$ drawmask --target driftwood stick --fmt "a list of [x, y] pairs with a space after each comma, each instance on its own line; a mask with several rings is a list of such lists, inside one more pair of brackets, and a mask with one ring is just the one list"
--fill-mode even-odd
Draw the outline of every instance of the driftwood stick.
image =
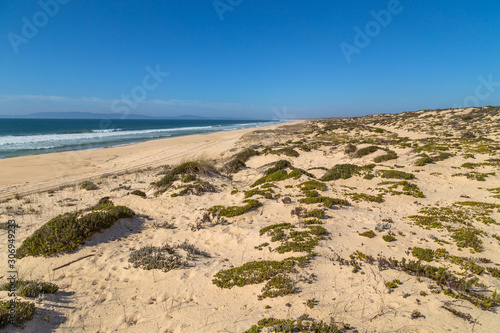
[[68, 266], [74, 263], [84, 259], [88, 257], [94, 256], [96, 254], [91, 254], [87, 255], [77, 259], [65, 264], [60, 266], [53, 269], [51, 270], [54, 271], [64, 267]]

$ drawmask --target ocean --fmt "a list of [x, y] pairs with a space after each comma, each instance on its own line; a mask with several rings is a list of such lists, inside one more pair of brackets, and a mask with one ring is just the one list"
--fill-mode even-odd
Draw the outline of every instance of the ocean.
[[220, 131], [225, 131], [267, 125], [284, 122], [277, 120], [166, 120], [147, 119], [135, 120], [131, 119], [119, 120], [79, 119], [0, 119], [0, 159], [18, 156], [30, 155], [73, 150], [89, 149], [128, 144], [157, 139], [179, 136]]

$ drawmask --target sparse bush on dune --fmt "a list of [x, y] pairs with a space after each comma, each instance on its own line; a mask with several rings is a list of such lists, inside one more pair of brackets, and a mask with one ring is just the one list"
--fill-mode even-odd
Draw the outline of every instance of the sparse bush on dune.
[[142, 198], [146, 198], [146, 194], [142, 191], [139, 190], [135, 190], [131, 192], [132, 195], [136, 195], [142, 197]]
[[94, 190], [98, 189], [98, 186], [92, 182], [90, 181], [83, 181], [85, 182], [81, 183], [80, 188], [83, 189], [90, 190]]
[[243, 206], [230, 206], [226, 207], [222, 206], [214, 206], [209, 208], [208, 211], [212, 213], [219, 214], [222, 216], [227, 217], [232, 217], [244, 214], [245, 213], [252, 209], [262, 206], [262, 205], [259, 201], [255, 200], [247, 199], [248, 200], [244, 200], [245, 205]]
[[325, 181], [329, 181], [343, 179], [348, 179], [356, 175], [360, 175], [363, 173], [369, 173], [375, 166], [375, 164], [372, 164], [361, 167], [356, 165], [350, 164], [337, 164], [326, 173], [320, 180]]
[[13, 318], [11, 316], [10, 310], [11, 308], [11, 302], [7, 301], [0, 301], [0, 328], [7, 326], [11, 321], [13, 319], [13, 323], [17, 326], [21, 326], [25, 323], [33, 319], [35, 312], [35, 304], [31, 302], [20, 301], [16, 301], [14, 311]]
[[[269, 182], [280, 181], [293, 178], [294, 179], [299, 179], [303, 175], [313, 178], [315, 178], [315, 176], [306, 171], [302, 169], [294, 168], [290, 162], [285, 160], [281, 160], [276, 162], [274, 166], [268, 169], [265, 176], [260, 178], [251, 185], [253, 187]], [[286, 169], [288, 168], [293, 169], [289, 174]]]
[[135, 214], [132, 210], [124, 206], [115, 206], [107, 199], [104, 204], [93, 207], [91, 212], [85, 214], [81, 211], [63, 214], [52, 219], [35, 232], [32, 236], [28, 237], [16, 251], [16, 258], [22, 258], [26, 256], [33, 256], [38, 255], [49, 256], [58, 252], [70, 252], [87, 239], [100, 230], [109, 228], [120, 219], [133, 217]]
[[378, 150], [380, 148], [376, 146], [367, 146], [369, 147], [362, 148], [356, 151], [356, 152], [354, 155], [354, 157], [359, 158], [365, 156], [374, 152]]
[[205, 159], [199, 159], [194, 161], [190, 161], [182, 163], [176, 167], [166, 172], [165, 176], [154, 184], [158, 187], [160, 187], [165, 190], [169, 188], [173, 183], [174, 181], [178, 180], [178, 176], [182, 174], [207, 175], [214, 173], [217, 173], [217, 171], [213, 164], [209, 161]]
[[222, 168], [224, 172], [231, 173], [236, 173], [244, 167], [246, 167], [245, 161], [246, 163], [251, 157], [260, 155], [260, 153], [254, 149], [248, 148], [237, 154], [236, 155], [232, 160], [225, 164], [223, 168]]
[[30, 297], [31, 298], [37, 297], [41, 294], [52, 294], [58, 291], [59, 287], [55, 284], [46, 282], [38, 281], [20, 280], [16, 280], [14, 286], [10, 283], [3, 284], [0, 288], [2, 290], [6, 290], [15, 289], [19, 291], [19, 295], [26, 298]]

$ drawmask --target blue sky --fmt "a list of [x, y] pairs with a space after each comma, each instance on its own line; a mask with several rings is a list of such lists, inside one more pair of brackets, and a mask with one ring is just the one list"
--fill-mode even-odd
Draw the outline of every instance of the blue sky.
[[0, 114], [23, 114], [48, 111], [123, 112], [160, 116], [187, 114], [206, 116], [238, 116], [263, 118], [356, 116], [368, 114], [477, 105], [500, 105], [500, 3], [496, 0], [415, 1], [405, 0], [376, 1], [372, 0], [346, 1], [318, 0], [310, 2], [296, 0], [266, 1], [234, 0], [104, 1], [58, 0], [27, 1], [4, 0], [0, 2]]

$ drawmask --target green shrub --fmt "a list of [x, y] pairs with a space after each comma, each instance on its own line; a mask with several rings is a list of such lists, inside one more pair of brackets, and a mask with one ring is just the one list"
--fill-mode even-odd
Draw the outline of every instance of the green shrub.
[[115, 206], [111, 204], [106, 204], [94, 208], [92, 212], [83, 215], [79, 212], [62, 214], [52, 219], [40, 228], [34, 232], [32, 236], [28, 237], [16, 251], [16, 258], [20, 259], [26, 256], [32, 256], [39, 255], [48, 256], [58, 252], [71, 252], [84, 241], [100, 230], [109, 228], [117, 221], [122, 218], [128, 218], [132, 217], [136, 214], [126, 206]]
[[434, 251], [430, 249], [423, 249], [418, 247], [414, 247], [412, 250], [412, 255], [420, 260], [423, 260], [429, 262], [433, 260], [434, 258]]
[[309, 204], [322, 203], [324, 207], [330, 208], [334, 205], [349, 206], [350, 204], [347, 200], [334, 198], [319, 196], [317, 197], [309, 197], [300, 199], [299, 202], [302, 203]]
[[94, 190], [98, 189], [98, 186], [92, 182], [90, 181], [83, 181], [85, 182], [81, 183], [80, 188], [83, 189], [90, 190]]
[[370, 230], [365, 232], [359, 234], [359, 235], [364, 237], [371, 238], [375, 237], [375, 235], [374, 231]]
[[226, 207], [222, 206], [214, 206], [209, 208], [208, 211], [216, 214], [220, 213], [221, 216], [228, 217], [232, 217], [244, 214], [245, 213], [254, 208], [256, 208], [261, 206], [263, 205], [259, 202], [260, 201], [247, 199], [243, 202], [247, 204], [243, 206], [230, 206]]
[[365, 194], [363, 193], [348, 193], [347, 195], [351, 196], [353, 200], [357, 201], [362, 200], [369, 202], [375, 202], [379, 203], [383, 202], [383, 195], [381, 194], [377, 195], [377, 196]]
[[388, 234], [386, 235], [385, 235], [382, 237], [384, 241], [389, 242], [395, 241], [397, 239], [393, 236]]
[[7, 290], [14, 289], [19, 290], [19, 295], [26, 298], [30, 297], [32, 298], [37, 297], [41, 294], [52, 294], [57, 292], [59, 288], [56, 284], [39, 281], [20, 280], [16, 280], [14, 287], [11, 283], [7, 283], [1, 286], [1, 290]]
[[358, 175], [361, 169], [359, 166], [350, 164], [340, 164], [336, 165], [325, 174], [321, 179], [323, 181], [328, 181], [342, 179], [348, 179], [352, 177], [354, 175]]
[[321, 219], [324, 215], [324, 214], [323, 210], [319, 209], [315, 209], [313, 210], [309, 210], [303, 213], [302, 217], [305, 218], [316, 218]]
[[374, 158], [374, 162], [377, 163], [378, 163], [390, 160], [397, 159], [398, 157], [397, 153], [391, 150], [387, 150], [387, 154], [379, 156]]
[[212, 164], [207, 161], [192, 161], [183, 163], [179, 165], [173, 169], [167, 172], [164, 177], [154, 184], [164, 189], [168, 189], [172, 185], [174, 181], [178, 179], [178, 175], [183, 174], [187, 174], [206, 175], [213, 172], [216, 172], [216, 170]]
[[402, 171], [392, 170], [380, 170], [382, 179], [383, 178], [394, 179], [406, 179], [406, 180], [415, 178], [415, 175], [411, 173], [407, 173]]
[[327, 188], [326, 184], [323, 183], [316, 180], [308, 180], [310, 181], [303, 182], [298, 185], [301, 191], [312, 190], [316, 190], [325, 191]]
[[133, 190], [135, 191], [131, 192], [132, 195], [136, 195], [142, 197], [142, 198], [146, 198], [146, 193], [142, 192], [144, 191], [137, 190]]
[[241, 160], [239, 161], [247, 162], [251, 157], [255, 156], [259, 156], [260, 154], [259, 152], [253, 149], [249, 148], [246, 149], [236, 155], [236, 159]]
[[[17, 301], [15, 303], [15, 311], [13, 317], [13, 323], [17, 326], [21, 326], [25, 323], [33, 319], [35, 312], [35, 304], [31, 302]], [[11, 302], [7, 301], [0, 301], [0, 329], [8, 325], [11, 321], [11, 313], [10, 315]]]
[[253, 284], [258, 284], [267, 280], [269, 280], [275, 276], [285, 273], [291, 273], [295, 264], [294, 260], [285, 260], [281, 261], [257, 261], [249, 262], [239, 267], [219, 271], [211, 282], [221, 288], [231, 288], [238, 285], [240, 287]]
[[196, 181], [197, 178], [196, 175], [192, 174], [188, 174], [183, 177], [182, 177], [181, 181], [184, 183], [195, 181]]
[[378, 150], [380, 148], [376, 146], [370, 146], [368, 147], [362, 148], [358, 150], [357, 151], [354, 155], [357, 159], [358, 158], [365, 156], [374, 152]]
[[262, 289], [262, 295], [257, 296], [259, 300], [266, 298], [271, 298], [280, 297], [292, 294], [297, 290], [294, 285], [293, 281], [287, 275], [283, 274], [278, 274], [280, 275], [273, 276], [266, 284]]

